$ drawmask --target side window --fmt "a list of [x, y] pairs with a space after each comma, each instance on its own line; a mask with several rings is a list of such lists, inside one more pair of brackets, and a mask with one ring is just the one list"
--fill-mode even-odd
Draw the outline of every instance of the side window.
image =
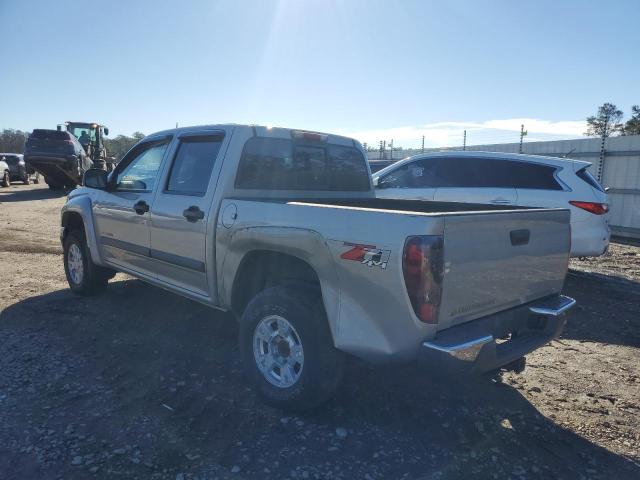
[[500, 160], [481, 158], [454, 158], [443, 158], [437, 172], [437, 186], [444, 188], [509, 188], [514, 186], [509, 174], [507, 167], [507, 162]]
[[533, 163], [519, 162], [504, 162], [510, 164], [511, 176], [512, 185], [517, 188], [524, 189], [558, 190], [562, 190], [562, 186], [559, 184], [554, 175], [555, 171], [555, 167]]
[[427, 159], [408, 163], [393, 171], [381, 178], [378, 184], [380, 188], [430, 188], [435, 187], [435, 178], [434, 174], [438, 160], [434, 159]]
[[125, 158], [126, 165], [117, 175], [115, 180], [116, 190], [121, 191], [152, 191], [154, 186], [163, 157], [169, 143], [167, 140], [161, 143], [151, 143], [148, 145], [142, 145], [132, 153], [132, 159], [128, 162]]
[[166, 187], [166, 192], [198, 196], [202, 196], [206, 193], [211, 174], [223, 140], [223, 136], [200, 136], [182, 139], [176, 153]]

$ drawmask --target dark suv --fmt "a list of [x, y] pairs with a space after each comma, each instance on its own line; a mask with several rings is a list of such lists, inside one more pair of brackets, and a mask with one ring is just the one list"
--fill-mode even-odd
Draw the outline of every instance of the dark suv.
[[75, 136], [66, 131], [39, 129], [35, 129], [29, 137], [26, 143], [24, 157], [26, 162], [45, 177], [45, 181], [52, 190], [67, 188], [72, 188], [82, 183], [82, 178], [85, 171], [92, 167], [92, 162], [88, 157], [84, 149]]
[[24, 161], [22, 154], [10, 153], [0, 153], [0, 160], [4, 160], [8, 167], [10, 179], [10, 181], [21, 181], [26, 184], [30, 184], [30, 175], [33, 173]]

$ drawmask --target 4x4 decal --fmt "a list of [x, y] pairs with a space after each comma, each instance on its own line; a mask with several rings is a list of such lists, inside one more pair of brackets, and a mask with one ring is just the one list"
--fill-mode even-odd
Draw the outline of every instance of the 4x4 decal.
[[369, 267], [378, 267], [384, 270], [387, 266], [391, 251], [376, 248], [376, 246], [356, 244], [344, 242], [345, 246], [353, 247], [341, 254], [341, 258], [345, 260], [357, 261]]

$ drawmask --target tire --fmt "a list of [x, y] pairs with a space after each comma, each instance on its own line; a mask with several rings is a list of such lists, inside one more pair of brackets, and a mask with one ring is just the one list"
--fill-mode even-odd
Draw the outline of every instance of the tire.
[[8, 171], [5, 171], [3, 176], [2, 179], [1, 185], [4, 187], [9, 187], [11, 183], [10, 182], [10, 175]]
[[29, 185], [30, 183], [30, 179], [29, 175], [26, 175], [24, 179], [22, 180], [25, 185]]
[[35, 184], [39, 184], [40, 182], [40, 176], [37, 174], [36, 173], [33, 183]]
[[254, 388], [266, 403], [285, 410], [301, 411], [314, 408], [330, 398], [342, 380], [345, 355], [334, 347], [329, 326], [319, 290], [278, 286], [266, 289], [253, 298], [242, 315], [239, 333], [239, 343], [246, 376]]
[[45, 177], [45, 181], [47, 184], [50, 190], [55, 191], [62, 190], [64, 187], [64, 185], [58, 183], [53, 180], [49, 179]]
[[110, 271], [94, 264], [90, 257], [83, 232], [76, 230], [72, 230], [66, 237], [64, 243], [64, 267], [67, 280], [72, 292], [82, 295], [94, 295], [104, 291], [108, 283]]

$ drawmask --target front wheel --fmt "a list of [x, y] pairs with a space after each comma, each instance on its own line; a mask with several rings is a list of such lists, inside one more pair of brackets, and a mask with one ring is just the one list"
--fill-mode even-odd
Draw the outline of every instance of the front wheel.
[[335, 348], [320, 293], [312, 290], [281, 286], [267, 289], [258, 294], [249, 304], [242, 315], [239, 336], [240, 346], [246, 375], [259, 394], [267, 403], [280, 408], [299, 411], [312, 408], [327, 400], [335, 391], [342, 378], [344, 363], [344, 354]]
[[109, 277], [108, 272], [100, 266], [94, 264], [90, 257], [84, 236], [80, 231], [74, 230], [69, 233], [64, 242], [64, 265], [66, 277], [71, 290], [75, 293], [82, 295], [93, 295], [101, 292], [106, 288]]
[[8, 171], [5, 171], [3, 177], [2, 176], [2, 181], [1, 183], [3, 187], [9, 187], [10, 185], [10, 175]]

